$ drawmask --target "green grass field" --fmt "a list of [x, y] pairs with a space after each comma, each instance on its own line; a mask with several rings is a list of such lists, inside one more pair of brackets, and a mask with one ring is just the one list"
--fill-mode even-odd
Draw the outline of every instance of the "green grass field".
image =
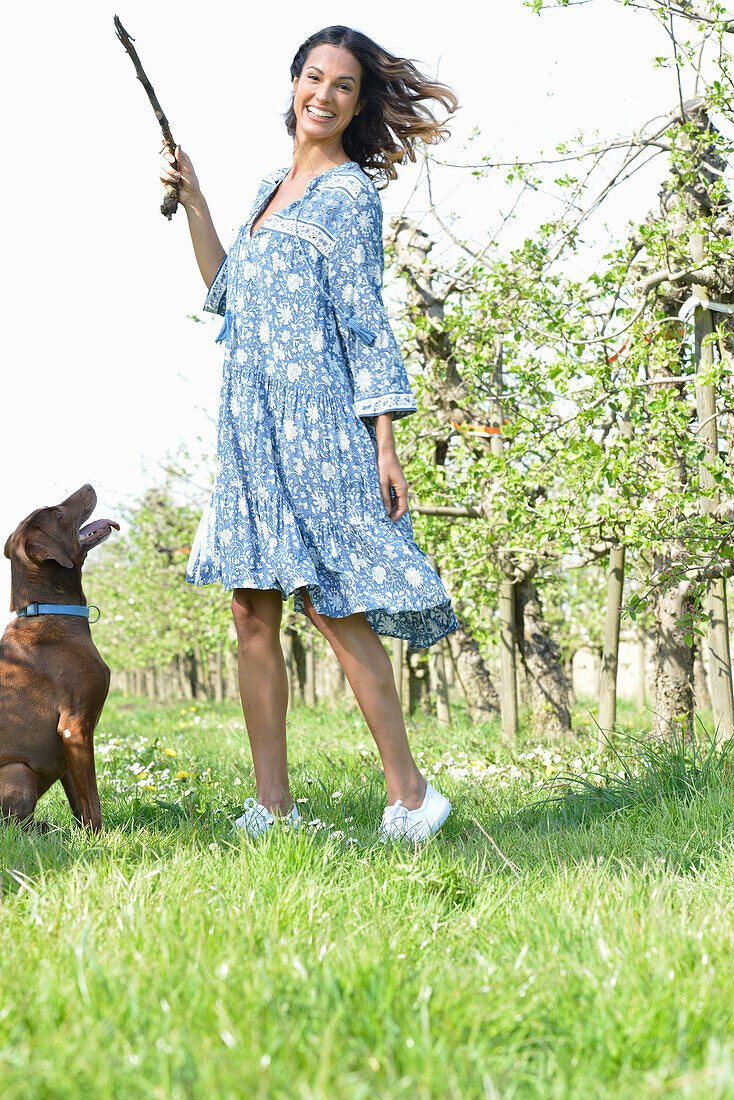
[[[0, 829], [0, 1094], [3, 1100], [221, 1098], [317, 1098], [734, 1097], [733, 796], [728, 759], [649, 752], [635, 761], [594, 754], [593, 721], [581, 709], [572, 745], [520, 743], [513, 753], [499, 751], [497, 731], [459, 722], [448, 733], [424, 716], [411, 722], [411, 743], [429, 775], [455, 808], [436, 840], [420, 851], [378, 845], [375, 832], [386, 798], [376, 750], [358, 712], [296, 709], [289, 719], [293, 790], [306, 825], [301, 836], [282, 829], [259, 843], [232, 834], [231, 821], [254, 786], [241, 713], [236, 706], [151, 705], [111, 697], [97, 732], [97, 762], [106, 832], [95, 839], [74, 828], [60, 786], [43, 800], [40, 815], [59, 828], [39, 837]], [[627, 754], [640, 746], [622, 736], [619, 749]], [[577, 777], [574, 783], [550, 782], [560, 772]]]

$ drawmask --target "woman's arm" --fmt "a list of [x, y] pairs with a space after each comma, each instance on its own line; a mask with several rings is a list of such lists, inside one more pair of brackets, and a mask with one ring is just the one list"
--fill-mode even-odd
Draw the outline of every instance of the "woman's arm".
[[169, 153], [162, 153], [160, 178], [163, 183], [176, 182], [179, 187], [179, 202], [185, 209], [196, 259], [199, 269], [206, 286], [210, 286], [226, 255], [213, 224], [207, 203], [202, 193], [190, 158], [177, 145], [176, 154], [180, 170], [175, 171], [173, 167], [173, 159]]
[[[384, 506], [391, 520], [395, 522], [408, 511], [408, 484], [398, 458], [392, 424], [394, 413], [388, 412], [373, 417], [378, 447], [377, 461], [381, 495]], [[391, 486], [395, 494], [395, 500], [391, 499]]]

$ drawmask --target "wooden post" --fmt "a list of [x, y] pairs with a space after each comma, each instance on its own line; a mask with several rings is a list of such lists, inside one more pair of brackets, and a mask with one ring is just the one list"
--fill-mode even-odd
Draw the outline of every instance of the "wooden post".
[[642, 628], [638, 628], [637, 639], [637, 651], [638, 659], [637, 663], [638, 671], [638, 677], [636, 697], [637, 706], [639, 711], [643, 711], [646, 705], [646, 654], [647, 638], [646, 633]]
[[[621, 546], [610, 549], [604, 641], [599, 685], [598, 722], [601, 730], [607, 733], [614, 729], [616, 721], [616, 706], [620, 626], [620, 618], [624, 587], [625, 547]], [[628, 410], [620, 419], [619, 430], [621, 439], [629, 441], [632, 437], [632, 427]]]
[[604, 641], [599, 686], [598, 725], [605, 734], [613, 730], [616, 722], [616, 702], [620, 622], [620, 609], [622, 602], [624, 579], [625, 549], [623, 546], [610, 549]]
[[215, 701], [221, 703], [224, 698], [224, 663], [222, 642], [220, 641], [215, 653], [214, 688]]
[[[723, 577], [709, 579], [706, 584], [707, 639], [709, 654], [710, 689], [717, 746], [734, 736], [734, 703], [725, 581]], [[718, 434], [716, 414], [716, 395], [713, 383], [698, 382], [699, 377], [710, 372], [713, 365], [713, 325], [710, 311], [697, 305], [694, 314], [695, 333], [696, 399], [698, 435], [705, 448], [706, 458], [699, 466], [699, 485], [708, 491], [715, 487], [713, 472], [709, 467], [716, 463], [718, 455]], [[702, 234], [691, 234], [691, 257], [695, 264], [704, 264], [704, 239]], [[700, 498], [701, 514], [709, 514], [718, 504], [718, 493]], [[704, 298], [707, 291], [699, 287], [693, 287]]]
[[405, 691], [404, 687], [405, 683], [404, 671], [405, 655], [405, 640], [401, 638], [393, 638], [392, 645], [392, 667], [397, 693], [401, 704], [401, 708], [405, 709]]
[[306, 656], [305, 702], [307, 706], [315, 706], [317, 701], [315, 675], [316, 671], [315, 664], [315, 642], [313, 628], [306, 631], [306, 640], [305, 644]]
[[445, 726], [451, 726], [451, 713], [448, 692], [443, 645], [443, 638], [429, 648], [429, 672], [432, 683], [432, 689], [436, 699], [436, 715], [438, 723]]
[[518, 706], [516, 652], [515, 595], [515, 584], [504, 578], [500, 583], [499, 601], [500, 623], [500, 706], [503, 737], [508, 741], [514, 739], [518, 730]]
[[[508, 742], [514, 740], [518, 731], [518, 710], [516, 654], [515, 595], [515, 585], [508, 577], [500, 581], [499, 602], [500, 626], [500, 707], [503, 738]], [[502, 428], [504, 420], [502, 405], [499, 396], [502, 389], [502, 356], [500, 347], [497, 355], [493, 375], [493, 395], [489, 408], [489, 416], [492, 433], [490, 439], [491, 453], [496, 456], [501, 456], [503, 452]]]
[[282, 646], [286, 668], [288, 687], [288, 703], [287, 707], [288, 711], [292, 713], [295, 701], [295, 686], [294, 688], [295, 672], [293, 654], [293, 636], [289, 627], [283, 632], [282, 641]]

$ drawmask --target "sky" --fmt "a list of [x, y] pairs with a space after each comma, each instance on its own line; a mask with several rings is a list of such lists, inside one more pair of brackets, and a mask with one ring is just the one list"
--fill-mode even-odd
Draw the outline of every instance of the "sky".
[[[337, 23], [353, 26], [456, 90], [461, 108], [450, 121], [451, 140], [430, 148], [434, 202], [466, 240], [483, 241], [500, 219], [507, 200], [498, 176], [478, 180], [470, 170], [484, 157], [507, 160], [553, 154], [555, 143], [578, 134], [614, 136], [674, 107], [677, 95], [671, 72], [654, 68], [652, 58], [669, 48], [650, 18], [606, 0], [535, 16], [518, 0], [491, 7], [480, 24], [474, 0], [310, 3], [282, 0], [274, 7], [224, 0], [161, 2], [157, 0], [120, 0], [117, 9], [95, 0], [41, 1], [5, 7], [0, 48], [4, 160], [0, 181], [3, 237], [0, 434], [0, 533], [2, 544], [23, 517], [39, 506], [57, 503], [88, 480], [98, 490], [97, 516], [115, 517], [158, 478], [159, 463], [181, 446], [213, 451], [222, 358], [218, 317], [197, 324], [206, 290], [195, 264], [183, 209], [169, 222], [160, 213], [159, 128], [129, 59], [114, 34], [113, 15], [117, 13], [132, 37], [177, 139], [191, 157], [225, 249], [246, 218], [261, 176], [291, 163], [293, 148], [282, 118], [291, 97], [289, 66], [300, 43], [317, 29]], [[426, 210], [425, 178], [421, 165], [408, 163], [381, 196], [385, 218], [404, 209], [432, 234], [438, 227]], [[652, 203], [665, 166], [660, 162], [652, 177], [638, 179], [609, 211], [618, 219], [641, 216]], [[0, 558], [0, 623], [9, 619], [9, 562]]]

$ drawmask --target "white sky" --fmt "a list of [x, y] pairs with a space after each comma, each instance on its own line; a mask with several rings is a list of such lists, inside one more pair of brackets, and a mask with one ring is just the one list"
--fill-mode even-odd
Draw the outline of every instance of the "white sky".
[[[276, 5], [195, 0], [120, 0], [118, 9], [95, 0], [42, 1], [4, 7], [0, 46], [4, 163], [0, 177], [3, 245], [0, 545], [25, 515], [91, 481], [100, 496], [96, 515], [112, 516], [156, 477], [156, 462], [183, 442], [213, 448], [222, 352], [214, 342], [220, 319], [197, 325], [186, 316], [201, 311], [205, 290], [193, 257], [183, 210], [169, 223], [158, 213], [162, 190], [156, 174], [161, 136], [151, 108], [112, 27], [115, 10], [133, 38], [177, 138], [192, 158], [225, 248], [246, 216], [261, 176], [291, 162], [292, 146], [282, 119], [290, 98], [289, 64], [303, 38], [335, 22], [353, 26], [454, 88], [462, 106], [452, 122], [452, 140], [431, 150], [434, 156], [453, 165], [552, 153], [555, 143], [581, 132], [611, 136], [672, 108], [677, 98], [672, 73], [653, 70], [652, 56], [666, 52], [668, 43], [649, 18], [606, 0], [535, 17], [517, 0], [495, 5], [482, 26], [475, 0], [419, 0], [325, 3], [282, 0]], [[460, 233], [478, 238], [498, 223], [502, 191], [461, 167], [442, 167], [434, 171], [434, 197]], [[381, 195], [386, 219], [408, 201], [421, 169], [410, 163]], [[660, 161], [653, 178], [624, 194], [618, 214], [638, 217], [652, 204], [664, 166]], [[9, 616], [9, 566], [0, 557], [0, 623]], [[409, 213], [421, 217], [425, 195], [421, 189], [410, 202]], [[467, 150], [462, 147], [474, 126], [482, 132]]]

